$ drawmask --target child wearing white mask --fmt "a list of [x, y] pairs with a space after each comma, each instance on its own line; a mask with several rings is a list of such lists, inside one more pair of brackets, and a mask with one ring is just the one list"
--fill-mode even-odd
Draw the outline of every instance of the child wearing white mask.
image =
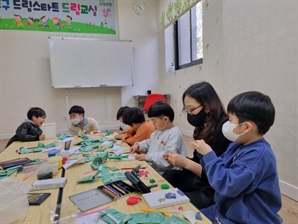
[[263, 137], [274, 123], [275, 113], [274, 107], [269, 97], [259, 92], [253, 91], [239, 94], [230, 101], [227, 108], [229, 119], [222, 127], [222, 131], [225, 137], [233, 142], [229, 146], [226, 152], [218, 158], [214, 152], [203, 140], [192, 141], [192, 145], [202, 157], [202, 167], [206, 172], [210, 185], [215, 189], [215, 204], [200, 210], [214, 223], [282, 223], [282, 218], [277, 214], [281, 207], [281, 196], [275, 156], [270, 145]]
[[93, 131], [100, 131], [99, 125], [98, 124], [96, 120], [92, 118], [86, 118], [84, 117], [85, 111], [83, 107], [76, 105], [75, 105], [70, 108], [69, 113], [71, 124], [70, 128], [69, 129], [70, 134], [75, 135], [77, 135], [79, 132], [81, 130], [88, 134]]

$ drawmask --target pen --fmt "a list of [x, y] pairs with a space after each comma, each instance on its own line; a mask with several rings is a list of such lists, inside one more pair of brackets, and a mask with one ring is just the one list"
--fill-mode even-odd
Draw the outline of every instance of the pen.
[[75, 218], [77, 218], [88, 215], [101, 211], [105, 210], [110, 208], [110, 206], [109, 206], [102, 208], [92, 211], [84, 213], [74, 217]]
[[[127, 168], [121, 168], [121, 170], [131, 170], [135, 168], [133, 168], [125, 167]], [[146, 169], [146, 167], [141, 167], [138, 169]]]

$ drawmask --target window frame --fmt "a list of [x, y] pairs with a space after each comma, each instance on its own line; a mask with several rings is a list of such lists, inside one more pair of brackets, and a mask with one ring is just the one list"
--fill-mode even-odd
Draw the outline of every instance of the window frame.
[[197, 6], [195, 5], [200, 3], [198, 2], [188, 10], [185, 13], [189, 12], [190, 32], [190, 53], [189, 51], [190, 57], [190, 62], [185, 64], [179, 65], [179, 35], [178, 30], [179, 20], [180, 18], [175, 21], [173, 25], [174, 25], [174, 48], [175, 66], [176, 70], [177, 70], [193, 66], [198, 65], [203, 63], [203, 57], [195, 60], [193, 60], [193, 48], [197, 46], [193, 46], [194, 42], [193, 44], [194, 35], [196, 34], [193, 34], [192, 24], [196, 22], [195, 20], [195, 16], [192, 17], [192, 8]]

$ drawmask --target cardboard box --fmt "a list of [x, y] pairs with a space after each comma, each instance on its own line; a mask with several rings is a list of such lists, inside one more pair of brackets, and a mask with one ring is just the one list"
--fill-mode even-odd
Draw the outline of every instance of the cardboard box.
[[65, 186], [66, 182], [66, 177], [61, 177], [63, 178], [58, 178], [42, 180], [38, 180], [33, 183], [32, 188], [33, 186], [32, 190], [41, 190], [46, 189], [59, 188], [63, 188]]

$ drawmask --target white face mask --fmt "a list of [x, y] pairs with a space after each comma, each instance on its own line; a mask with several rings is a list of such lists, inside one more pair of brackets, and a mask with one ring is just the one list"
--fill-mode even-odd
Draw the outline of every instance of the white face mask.
[[74, 118], [76, 119], [72, 119], [70, 120], [73, 125], [78, 125], [80, 122], [80, 118]]
[[234, 124], [229, 121], [228, 121], [224, 123], [222, 127], [222, 132], [225, 137], [229, 140], [234, 142], [238, 137], [244, 134], [245, 133], [240, 134], [236, 134], [233, 132], [234, 128], [238, 126], [239, 125], [241, 124]]

